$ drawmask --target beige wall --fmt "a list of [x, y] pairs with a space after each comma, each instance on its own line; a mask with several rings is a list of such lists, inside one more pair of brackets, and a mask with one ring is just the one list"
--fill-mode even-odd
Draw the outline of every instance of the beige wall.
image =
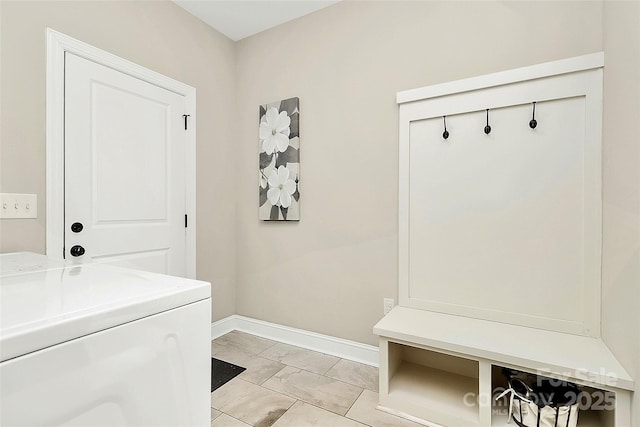
[[[636, 381], [640, 381], [640, 138], [640, 2], [618, 2], [606, 1], [604, 8], [604, 48], [605, 54], [603, 150], [603, 245], [602, 298], [603, 307], [602, 327], [603, 339]], [[636, 392], [634, 397], [633, 426], [640, 426], [640, 392]]]
[[[364, 2], [346, 1], [237, 43], [238, 150], [236, 187], [238, 192], [237, 301], [239, 314], [371, 344], [378, 344], [371, 327], [382, 317], [382, 297], [397, 298], [397, 190], [398, 182], [397, 91], [595, 52], [602, 50], [602, 4], [598, 2], [400, 2]], [[301, 121], [301, 221], [297, 223], [272, 223], [257, 221], [257, 105], [294, 96], [300, 97]]]
[[197, 91], [197, 217], [197, 277], [213, 283], [214, 320], [235, 313], [235, 228], [234, 189], [227, 184], [227, 178], [234, 173], [230, 160], [235, 155], [232, 142], [235, 104], [235, 44], [169, 1], [109, 1], [73, 2], [51, 1], [4, 1], [0, 3], [1, 25], [1, 115], [0, 127], [1, 159], [0, 186], [2, 192], [34, 193], [38, 194], [39, 210], [37, 220], [4, 220], [1, 224], [0, 252], [29, 251], [45, 253], [45, 28], [49, 27], [195, 87]]
[[[198, 88], [198, 278], [214, 282], [214, 319], [237, 312], [243, 315], [376, 345], [371, 328], [382, 315], [382, 297], [397, 298], [397, 91], [604, 50], [605, 54], [603, 305], [603, 338], [634, 377], [640, 375], [639, 255], [640, 151], [638, 143], [640, 108], [640, 14], [638, 2], [431, 2], [344, 2], [234, 44], [170, 2], [0, 2], [1, 27], [0, 191], [38, 193], [40, 207], [38, 220], [1, 222], [0, 252], [20, 250], [44, 252], [45, 197], [44, 86], [44, 28], [48, 26]], [[258, 104], [299, 95], [301, 106], [301, 221], [297, 223], [268, 223], [257, 220], [257, 132]], [[640, 413], [640, 397], [635, 397], [635, 415]]]

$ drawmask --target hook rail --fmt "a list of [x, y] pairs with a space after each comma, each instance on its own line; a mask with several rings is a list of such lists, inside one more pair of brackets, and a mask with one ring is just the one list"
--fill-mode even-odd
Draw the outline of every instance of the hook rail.
[[[537, 101], [532, 101], [532, 117], [529, 123], [529, 127], [534, 130], [538, 124], [537, 120], [535, 119], [535, 115], [536, 105]], [[486, 124], [483, 130], [486, 135], [489, 135], [493, 129], [489, 123], [489, 114], [490, 108], [485, 109], [486, 115]], [[447, 124], [446, 120], [448, 115], [443, 115], [443, 129], [442, 138], [445, 140], [449, 139], [450, 133], [447, 129]], [[465, 113], [459, 113], [462, 114], [467, 114]]]

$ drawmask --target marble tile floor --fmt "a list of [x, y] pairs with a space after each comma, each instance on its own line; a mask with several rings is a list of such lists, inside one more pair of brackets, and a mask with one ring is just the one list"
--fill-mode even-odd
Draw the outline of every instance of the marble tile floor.
[[405, 419], [377, 410], [378, 390], [378, 372], [377, 368], [328, 355], [285, 344], [237, 331], [233, 331], [212, 341], [211, 348], [212, 356], [246, 368], [244, 372], [211, 394], [211, 427], [301, 427], [308, 426], [331, 427], [419, 427], [420, 425]]

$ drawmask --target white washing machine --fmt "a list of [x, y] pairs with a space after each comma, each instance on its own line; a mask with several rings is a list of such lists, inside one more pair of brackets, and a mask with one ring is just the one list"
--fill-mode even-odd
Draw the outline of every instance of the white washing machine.
[[206, 426], [210, 424], [210, 318], [211, 304], [209, 283], [97, 264], [70, 265], [31, 253], [0, 254], [0, 423], [1, 427], [24, 426]]

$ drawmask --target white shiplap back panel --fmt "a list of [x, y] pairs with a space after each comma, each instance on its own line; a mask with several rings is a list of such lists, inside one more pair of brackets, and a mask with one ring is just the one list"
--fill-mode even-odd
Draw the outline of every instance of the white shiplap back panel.
[[[600, 335], [601, 196], [601, 141], [602, 71], [601, 67], [519, 81], [400, 104], [400, 247], [399, 256], [400, 304], [404, 306], [595, 337]], [[537, 128], [530, 129], [532, 101], [536, 101]], [[447, 115], [448, 140], [442, 139], [443, 115]], [[492, 131], [485, 136], [486, 108], [490, 108], [489, 119]]]

